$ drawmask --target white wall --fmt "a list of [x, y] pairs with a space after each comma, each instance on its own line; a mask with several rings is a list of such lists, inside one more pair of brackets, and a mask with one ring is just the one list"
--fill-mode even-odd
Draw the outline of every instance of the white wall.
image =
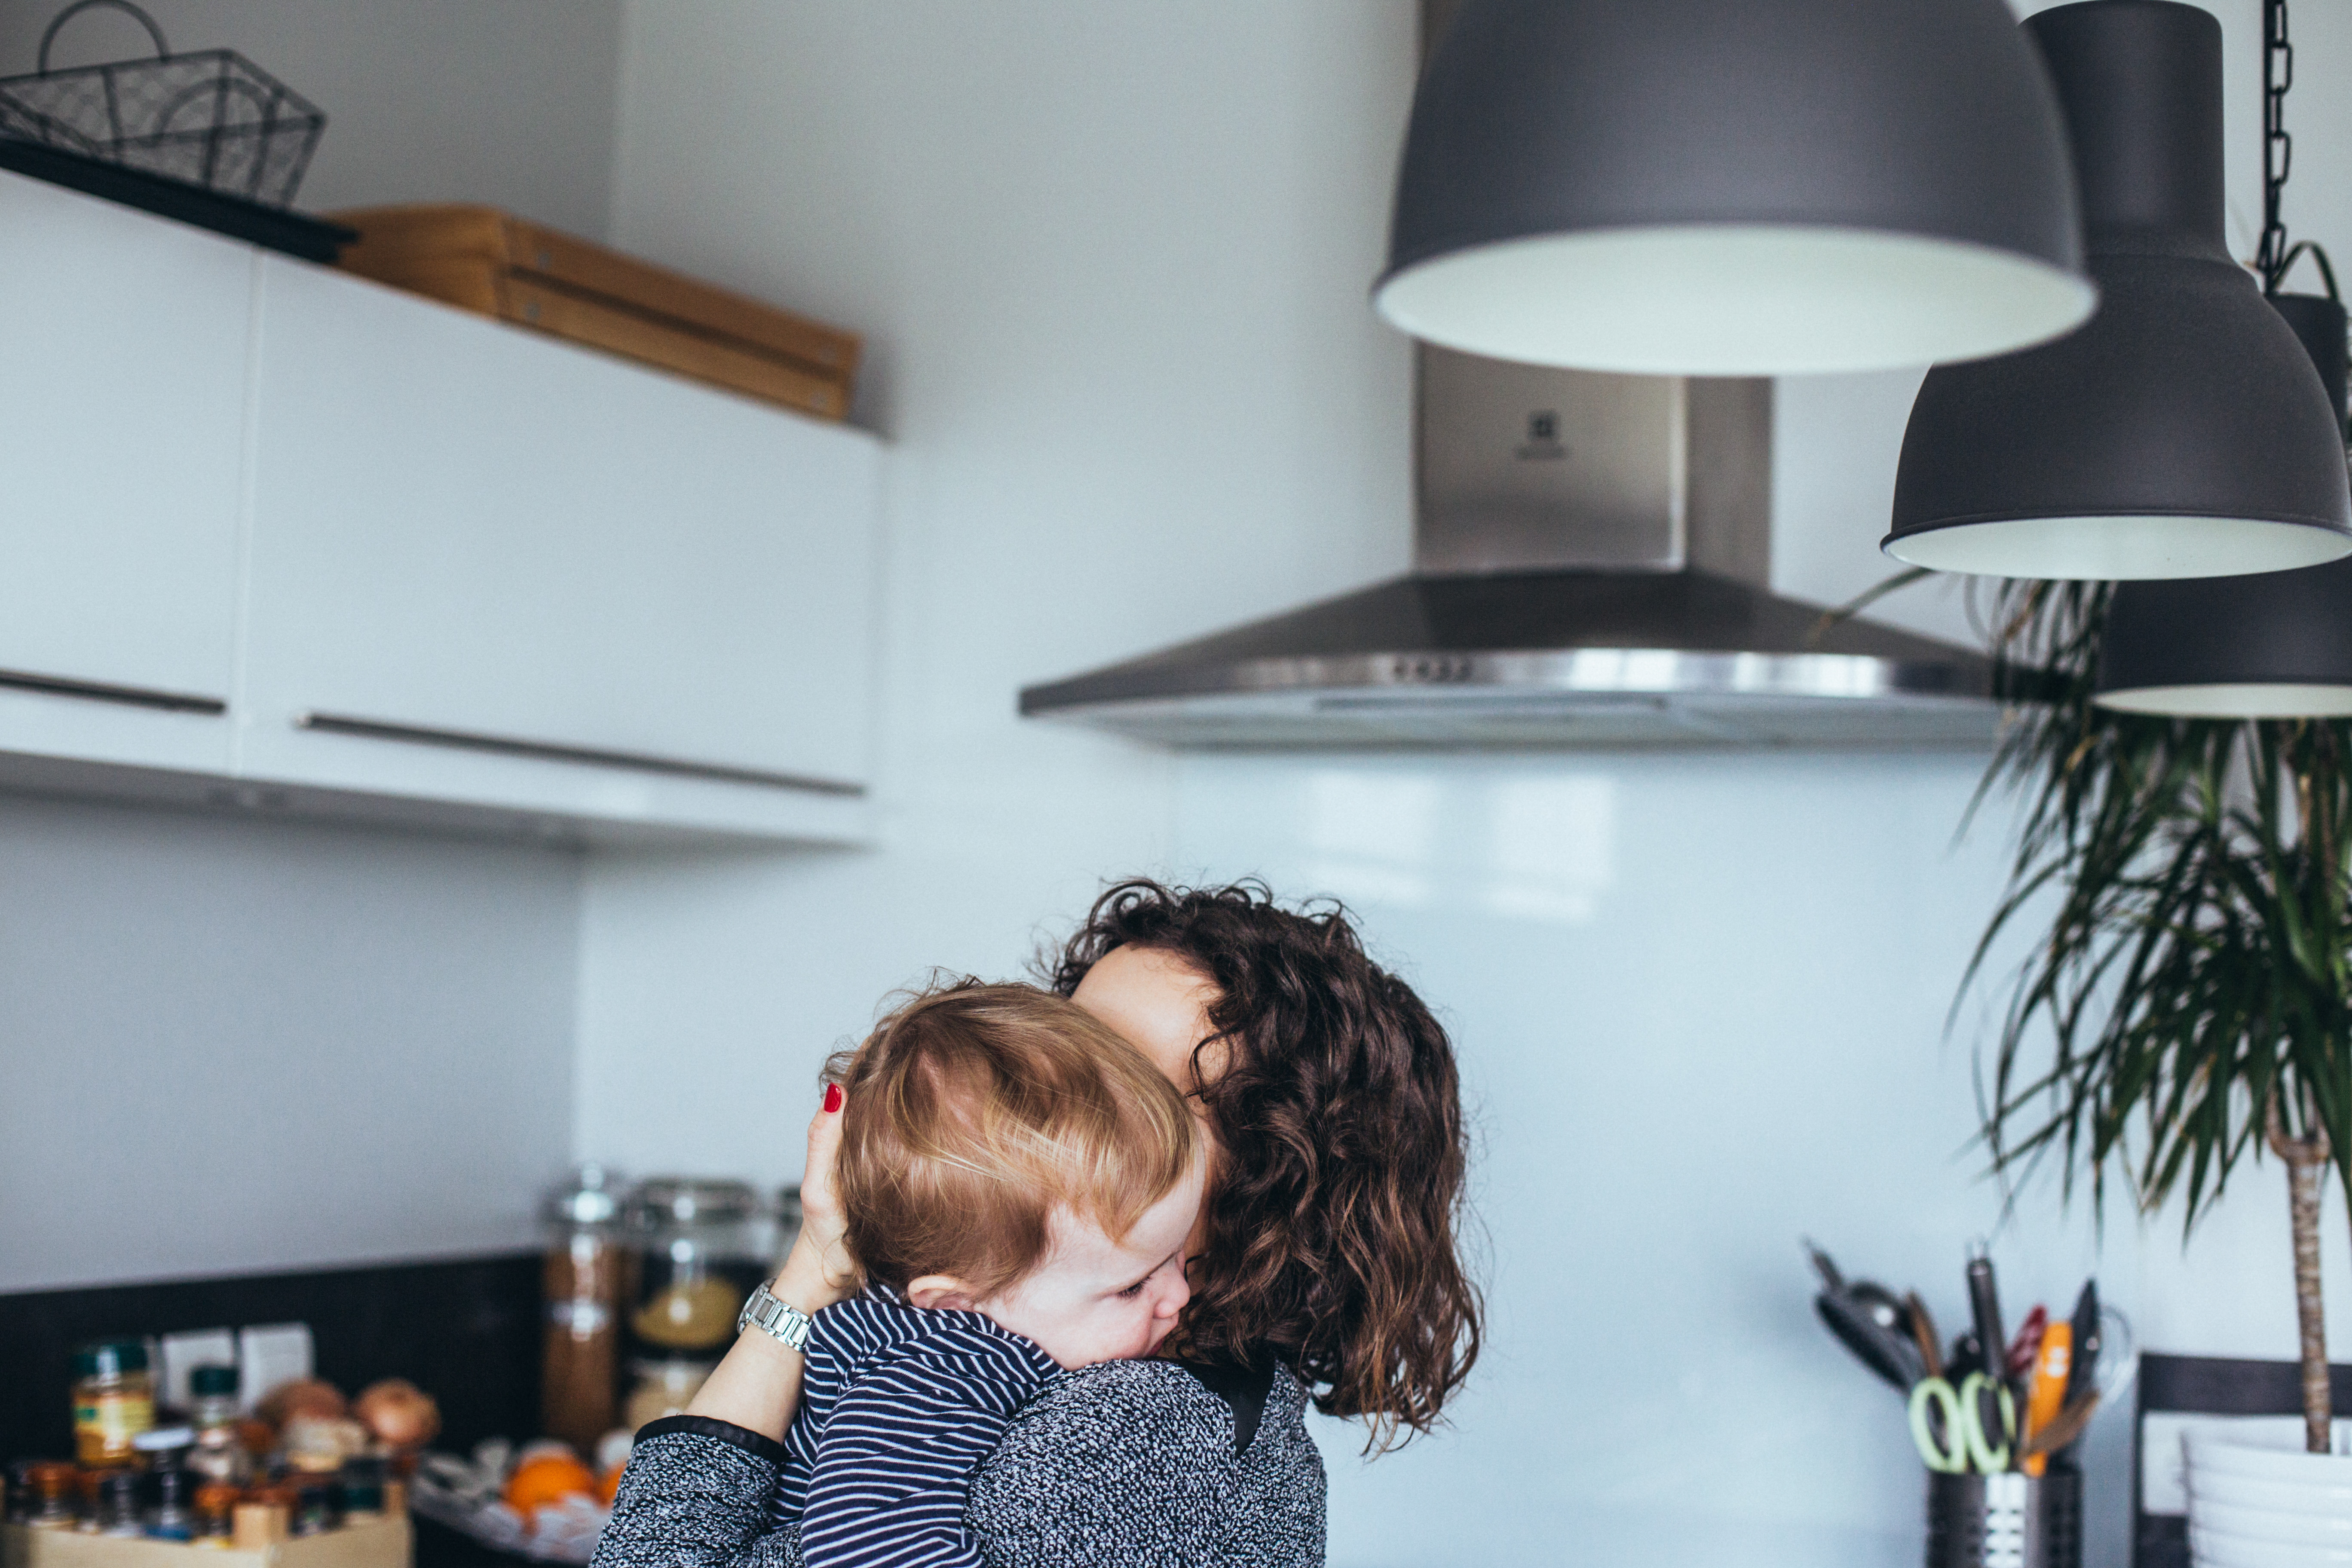
[[[2294, 1345], [2279, 1196], [2260, 1171], [2182, 1261], [2174, 1227], [2112, 1214], [2105, 1239], [2038, 1188], [2004, 1224], [1999, 1191], [1977, 1179], [1968, 1031], [1947, 1044], [1943, 1014], [2004, 865], [2000, 813], [1953, 848], [1977, 764], [1954, 757], [1170, 757], [1013, 720], [1016, 687], [1372, 579], [1403, 563], [1408, 535], [1407, 353], [1366, 309], [1413, 58], [1408, 0], [976, 7], [929, 0], [855, 8], [809, 0], [628, 0], [613, 235], [620, 244], [857, 327], [876, 346], [860, 416], [892, 437], [883, 847], [869, 854], [592, 865], [584, 910], [578, 1151], [631, 1164], [793, 1175], [822, 1052], [860, 1029], [882, 992], [933, 963], [1004, 974], [1080, 910], [1099, 879], [1140, 868], [1340, 893], [1454, 1027], [1478, 1113], [1496, 1337], [1453, 1432], [1363, 1468], [1349, 1428], [1329, 1426], [1333, 1563], [1916, 1563], [1920, 1483], [1895, 1398], [1860, 1375], [1809, 1318], [1800, 1233], [1958, 1313], [1964, 1244], [1991, 1232], [2014, 1299], [2065, 1300], [2094, 1263], [2157, 1347], [2286, 1356]], [[1778, 585], [1827, 602], [1878, 581], [1894, 458], [1916, 374], [1783, 384], [1775, 490]], [[2331, 159], [2352, 154], [2346, 20], [2306, 5], [2296, 216], [2329, 238]], [[2122, 1562], [2122, 1421], [2096, 1430], [2095, 1563]], [[2253, 174], [2252, 0], [2231, 0], [2234, 173]], [[1960, 597], [1943, 587], [1895, 601], [1888, 618], [1964, 630]], [[2328, 1263], [2340, 1338], [2352, 1329], [2342, 1218], [2331, 1210]]]
[[[533, 1240], [532, 1200], [569, 1155], [579, 902], [576, 857], [507, 847], [5, 798], [0, 818], [0, 1290], [457, 1253]], [[299, 201], [312, 210], [393, 201], [482, 199], [593, 236], [604, 230], [611, 185], [621, 16], [617, 0], [145, 0], [175, 48], [236, 47], [321, 105], [331, 119]], [[103, 10], [78, 17], [59, 40], [57, 65], [135, 56], [149, 47], [129, 18]], [[38, 36], [60, 5], [0, 7], [0, 73], [33, 69]]]
[[1390, 132], [1367, 140], [1359, 126], [1402, 124], [1410, 71], [1409, 5], [1197, 4], [1181, 7], [973, 6], [948, 0], [872, 8], [730, 1], [629, 11], [614, 230], [619, 244], [832, 318], [872, 335], [865, 414], [890, 437], [881, 805], [889, 847], [876, 854], [698, 862], [604, 860], [591, 868], [583, 962], [581, 1146], [623, 1163], [794, 1173], [798, 1129], [822, 1053], [867, 1021], [883, 993], [936, 964], [1003, 973], [1026, 956], [1034, 922], [1081, 905], [1104, 871], [1160, 862], [1170, 851], [1172, 767], [1166, 758], [1017, 721], [1016, 686], [1370, 578], [1405, 558], [1407, 351], [1362, 305], [1381, 227]]
[[533, 1195], [568, 1155], [578, 893], [576, 855], [513, 846], [11, 797], [0, 800], [0, 1291], [297, 1268], [482, 1250], [533, 1241]]
[[[620, 21], [617, 0], [142, 0], [176, 51], [232, 47], [321, 108], [329, 121], [296, 202], [305, 211], [424, 201], [484, 201], [593, 238], [604, 234], [609, 204]], [[58, 67], [147, 57], [153, 49], [143, 30], [125, 15], [105, 9], [77, 16], [58, 37], [52, 63]], [[64, 3], [0, 6], [0, 73], [33, 71], [40, 36]]]

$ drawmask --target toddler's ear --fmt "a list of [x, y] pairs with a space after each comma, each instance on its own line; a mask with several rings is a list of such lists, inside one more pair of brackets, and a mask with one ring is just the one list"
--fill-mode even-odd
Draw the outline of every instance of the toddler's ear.
[[930, 1275], [919, 1278], [909, 1282], [905, 1294], [909, 1303], [922, 1310], [945, 1309], [970, 1310], [976, 1310], [977, 1297], [966, 1282], [953, 1277], [942, 1275]]

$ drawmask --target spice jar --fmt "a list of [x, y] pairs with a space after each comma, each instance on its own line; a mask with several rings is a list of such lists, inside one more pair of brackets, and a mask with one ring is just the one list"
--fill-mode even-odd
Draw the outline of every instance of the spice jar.
[[60, 1462], [37, 1462], [26, 1468], [31, 1499], [22, 1521], [34, 1528], [72, 1531], [80, 1520], [78, 1496], [79, 1473], [76, 1466]]
[[376, 1456], [359, 1456], [347, 1460], [337, 1480], [341, 1511], [345, 1517], [380, 1517], [387, 1511], [386, 1500], [389, 1467], [385, 1458]]
[[332, 1485], [326, 1480], [308, 1479], [296, 1488], [289, 1521], [290, 1533], [297, 1537], [319, 1534], [340, 1526], [341, 1521], [335, 1509]]
[[199, 1479], [237, 1487], [248, 1480], [252, 1464], [239, 1435], [239, 1371], [228, 1364], [206, 1364], [194, 1367], [189, 1375], [194, 1442], [187, 1461]]
[[154, 1426], [154, 1386], [144, 1342], [132, 1340], [97, 1342], [82, 1347], [72, 1358], [76, 1381], [72, 1394], [78, 1457], [82, 1465], [97, 1467], [128, 1465], [134, 1459], [134, 1438]]
[[751, 1290], [769, 1276], [757, 1200], [751, 1187], [739, 1182], [668, 1177], [650, 1179], [639, 1185], [629, 1206], [629, 1228], [635, 1279], [628, 1325], [639, 1354], [649, 1359], [708, 1360], [721, 1352], [736, 1335], [737, 1316]]
[[115, 1469], [105, 1472], [100, 1482], [97, 1529], [99, 1533], [109, 1536], [139, 1537], [145, 1533], [140, 1513], [138, 1498], [139, 1474], [131, 1469]]
[[624, 1254], [619, 1236], [620, 1197], [616, 1175], [599, 1165], [584, 1163], [546, 1204], [548, 1243], [543, 1264], [543, 1295], [547, 1305], [542, 1383], [543, 1431], [586, 1453], [614, 1423], [618, 1375], [619, 1312]]
[[154, 1539], [181, 1542], [192, 1541], [194, 1531], [193, 1473], [180, 1464], [163, 1464], [151, 1471], [155, 1505], [146, 1518], [145, 1533]]
[[102, 1528], [100, 1488], [104, 1479], [114, 1472], [108, 1469], [77, 1468], [74, 1472], [74, 1491], [77, 1505], [75, 1529], [81, 1533], [97, 1534]]
[[30, 1459], [19, 1459], [11, 1462], [8, 1468], [5, 1516], [6, 1522], [22, 1525], [30, 1522], [35, 1503], [34, 1469], [41, 1462]]
[[231, 1545], [234, 1534], [234, 1514], [243, 1494], [237, 1486], [213, 1480], [198, 1487], [195, 1495], [195, 1545], [224, 1548]]

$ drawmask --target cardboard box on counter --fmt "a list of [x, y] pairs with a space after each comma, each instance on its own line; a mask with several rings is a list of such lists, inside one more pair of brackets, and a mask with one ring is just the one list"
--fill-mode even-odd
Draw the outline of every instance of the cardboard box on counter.
[[[213, 1547], [158, 1540], [113, 1537], [0, 1523], [0, 1568], [408, 1568], [413, 1560], [413, 1531], [405, 1512], [353, 1521], [342, 1528], [318, 1534], [248, 1545]], [[255, 1538], [239, 1520], [244, 1542]]]

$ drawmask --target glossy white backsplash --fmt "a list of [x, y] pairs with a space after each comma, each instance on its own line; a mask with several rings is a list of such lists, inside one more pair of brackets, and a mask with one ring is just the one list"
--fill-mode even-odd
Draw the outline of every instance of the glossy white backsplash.
[[398, 834], [263, 816], [212, 816], [0, 795], [0, 1292], [315, 1268], [535, 1246], [537, 1190], [566, 1159], [572, 1127], [581, 857], [572, 851]]
[[[2280, 1176], [2254, 1170], [2183, 1259], [2174, 1219], [2142, 1227], [2123, 1205], [2111, 1210], [2103, 1250], [2087, 1205], [2063, 1215], [2053, 1186], [2033, 1184], [2006, 1222], [1999, 1186], [1981, 1178], [1972, 1059], [1988, 999], [1969, 999], [1946, 1035], [1956, 986], [2005, 878], [2007, 810], [1998, 805], [1956, 846], [1982, 760], [1949, 755], [1193, 756], [1180, 764], [1176, 859], [1187, 876], [1260, 875], [1285, 892], [1343, 897], [1373, 946], [1437, 1007], [1459, 1050], [1476, 1144], [1475, 1216], [1487, 1262], [1492, 1335], [1448, 1431], [1364, 1465], [1360, 1426], [1325, 1422], [1334, 1563], [1524, 1562], [1851, 1565], [1916, 1562], [1924, 1487], [1898, 1395], [1870, 1379], [1813, 1320], [1800, 1237], [1815, 1237], [1853, 1272], [1921, 1290], [1952, 1332], [1964, 1319], [1960, 1268], [1969, 1240], [1990, 1235], [2012, 1323], [2037, 1300], [2063, 1312], [2090, 1270], [2155, 1348], [2287, 1358], [2295, 1344]], [[2110, 1414], [2094, 1434], [2093, 1563], [2126, 1562], [2127, 1419]], [[2352, 1322], [2341, 1206], [2331, 1203], [2326, 1245], [2338, 1330]]]

